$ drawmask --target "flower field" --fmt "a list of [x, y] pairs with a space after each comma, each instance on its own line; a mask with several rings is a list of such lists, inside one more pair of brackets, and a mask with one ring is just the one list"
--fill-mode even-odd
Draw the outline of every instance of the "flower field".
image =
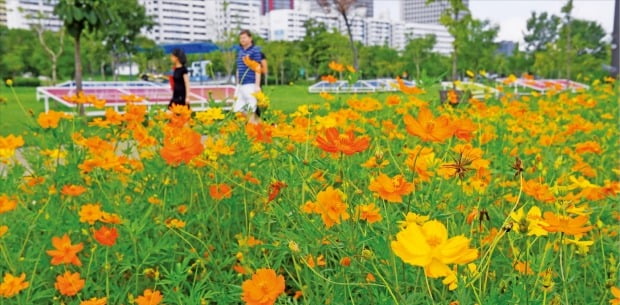
[[147, 112], [146, 108], [129, 102], [123, 115], [107, 108], [106, 115], [81, 126], [76, 117], [53, 111], [33, 117], [39, 127], [23, 134], [0, 137], [0, 304], [454, 304], [620, 304], [619, 276], [619, 174], [618, 81], [607, 79], [593, 82], [590, 90], [575, 92], [553, 92], [520, 96], [510, 94], [453, 105], [420, 98], [424, 88], [410, 88], [401, 83], [399, 92], [381, 99], [365, 94], [350, 99], [321, 93], [322, 104], [303, 106], [288, 114], [267, 109], [260, 124], [248, 124], [245, 118], [214, 108], [194, 114], [182, 106], [168, 112]]

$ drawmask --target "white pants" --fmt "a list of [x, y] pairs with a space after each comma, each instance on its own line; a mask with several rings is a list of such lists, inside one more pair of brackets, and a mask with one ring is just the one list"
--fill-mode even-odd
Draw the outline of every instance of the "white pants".
[[234, 102], [233, 109], [234, 112], [255, 112], [257, 105], [257, 100], [252, 94], [256, 92], [255, 88], [255, 84], [243, 84], [238, 87], [236, 93], [236, 101]]

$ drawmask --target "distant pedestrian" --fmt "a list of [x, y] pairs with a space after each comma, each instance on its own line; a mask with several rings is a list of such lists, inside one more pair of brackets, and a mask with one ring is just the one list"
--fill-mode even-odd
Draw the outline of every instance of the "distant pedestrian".
[[173, 95], [168, 106], [169, 110], [173, 105], [184, 105], [190, 108], [189, 101], [190, 85], [188, 71], [186, 67], [186, 63], [187, 61], [186, 56], [183, 50], [178, 48], [173, 50], [170, 56], [170, 59], [173, 64], [173, 72], [171, 80], [171, 86], [173, 91]]
[[260, 48], [254, 45], [251, 32], [247, 30], [242, 30], [239, 36], [240, 48], [237, 58], [237, 69], [236, 80], [238, 85], [237, 98], [233, 106], [233, 112], [244, 112], [248, 117], [250, 123], [258, 123], [258, 118], [256, 114], [257, 100], [253, 94], [261, 90], [261, 73], [257, 73], [253, 70], [244, 61], [244, 57], [259, 64], [259, 67], [262, 59]]

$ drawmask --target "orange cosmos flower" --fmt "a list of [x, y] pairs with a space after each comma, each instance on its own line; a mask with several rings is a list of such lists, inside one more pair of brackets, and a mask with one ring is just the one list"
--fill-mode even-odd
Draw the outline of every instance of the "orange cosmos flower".
[[590, 141], [585, 141], [587, 142], [577, 143], [575, 146], [575, 152], [579, 154], [583, 154], [588, 152], [597, 154], [601, 154], [603, 151], [599, 143], [598, 142]]
[[454, 90], [449, 90], [447, 93], [447, 99], [450, 104], [456, 104], [459, 102], [457, 92]]
[[142, 295], [135, 299], [136, 304], [141, 305], [156, 305], [160, 304], [163, 298], [162, 294], [158, 291], [156, 290], [154, 291], [150, 289], [146, 289], [145, 291], [144, 289], [143, 295]]
[[170, 165], [176, 166], [182, 163], [188, 164], [191, 160], [203, 153], [204, 147], [201, 142], [201, 135], [190, 128], [181, 128], [169, 133], [164, 136], [164, 143], [163, 147], [160, 151], [160, 154], [165, 161]]
[[332, 95], [326, 92], [320, 92], [319, 94], [321, 97], [322, 98], [328, 101], [331, 101], [335, 99], [336, 98]]
[[329, 83], [334, 83], [338, 81], [338, 79], [331, 75], [325, 75], [327, 76], [322, 76], [321, 79], [323, 81], [325, 81]]
[[351, 73], [355, 73], [356, 71], [355, 67], [354, 67], [350, 65], [346, 65], [346, 69]]
[[410, 86], [412, 87], [407, 86], [404, 82], [400, 77], [398, 77], [396, 78], [398, 85], [398, 89], [402, 92], [406, 94], [414, 95], [416, 94], [420, 94], [424, 92], [425, 91], [415, 86]]
[[389, 95], [386, 99], [386, 104], [391, 105], [397, 105], [401, 103], [401, 99], [400, 96], [396, 95]]
[[549, 203], [555, 201], [555, 198], [552, 193], [548, 186], [545, 184], [539, 183], [533, 179], [525, 182], [523, 186], [523, 192], [531, 196], [540, 201]]
[[76, 266], [81, 266], [82, 264], [77, 255], [83, 248], [83, 242], [72, 246], [69, 236], [65, 233], [61, 238], [57, 237], [52, 237], [52, 244], [56, 250], [47, 250], [46, 253], [52, 257], [51, 263], [52, 265], [67, 264], [72, 264]]
[[350, 266], [351, 262], [350, 256], [349, 258], [348, 256], [343, 258], [340, 261], [340, 265], [346, 267]]
[[118, 214], [103, 212], [102, 211], [102, 215], [100, 219], [101, 222], [109, 224], [121, 224], [122, 222], [122, 220]]
[[255, 274], [253, 274], [251, 279], [244, 281], [242, 285], [242, 294], [241, 299], [248, 305], [270, 305], [274, 304], [277, 298], [284, 292], [285, 286], [285, 281], [283, 275], [277, 275], [273, 269], [266, 269], [258, 269]]
[[366, 282], [371, 283], [377, 282], [376, 281], [376, 280], [375, 276], [371, 273], [367, 273], [366, 277], [365, 278]]
[[328, 67], [332, 70], [333, 70], [337, 72], [343, 72], [345, 68], [343, 64], [340, 64], [334, 61], [331, 61], [328, 65]]
[[610, 302], [608, 302], [612, 305], [620, 305], [620, 288], [616, 286], [612, 286], [611, 288], [611, 292], [614, 298], [615, 299], [610, 300]]
[[404, 121], [407, 132], [412, 135], [420, 138], [424, 141], [437, 142], [443, 142], [454, 135], [454, 128], [447, 116], [442, 116], [435, 118], [429, 109], [424, 107], [419, 110], [417, 119], [409, 115], [404, 115]]
[[13, 135], [9, 135], [5, 137], [0, 136], [0, 158], [9, 158], [13, 156], [16, 149], [24, 145], [24, 141], [21, 135], [16, 137]]
[[11, 211], [15, 209], [17, 205], [17, 200], [13, 197], [7, 197], [9, 196], [5, 194], [1, 194], [3, 195], [0, 195], [0, 214], [5, 213]]
[[29, 286], [29, 283], [25, 279], [25, 273], [23, 273], [18, 277], [14, 276], [10, 273], [6, 273], [4, 276], [3, 281], [0, 285], [0, 296], [5, 297], [3, 298], [8, 298], [12, 297], [20, 292]]
[[61, 191], [61, 194], [68, 196], [76, 197], [81, 195], [82, 194], [88, 190], [84, 187], [79, 185], [74, 185], [70, 184], [72, 185], [64, 185]]
[[369, 223], [374, 223], [380, 221], [382, 218], [380, 211], [378, 207], [376, 207], [374, 203], [369, 203], [371, 204], [357, 206], [356, 209], [356, 218], [358, 219], [365, 220]]
[[226, 198], [231, 198], [232, 193], [232, 189], [229, 185], [225, 184], [214, 184], [209, 187], [209, 191], [212, 198], [216, 200], [220, 200]]
[[287, 187], [287, 184], [283, 182], [279, 181], [275, 181], [277, 182], [272, 183], [269, 188], [269, 193], [268, 202], [270, 202], [274, 200], [278, 195], [279, 194], [281, 189]]
[[392, 178], [382, 173], [380, 173], [378, 177], [372, 178], [368, 189], [376, 193], [381, 198], [390, 202], [402, 202], [402, 196], [411, 193], [414, 189], [413, 183], [406, 182], [406, 181], [402, 175], [397, 175]]
[[348, 100], [347, 103], [352, 109], [359, 111], [365, 112], [369, 112], [379, 110], [383, 107], [382, 106], [379, 102], [379, 101], [373, 98], [367, 97], [362, 98], [364, 99], [359, 99], [353, 98]]
[[77, 294], [84, 286], [85, 282], [86, 281], [80, 278], [80, 273], [77, 272], [73, 273], [69, 272], [71, 271], [67, 271], [62, 275], [57, 276], [55, 284], [55, 288], [63, 295], [68, 296], [73, 296]]
[[167, 227], [172, 229], [177, 228], [177, 229], [184, 228], [186, 224], [184, 221], [174, 218], [173, 219], [169, 219], [165, 221]]
[[458, 139], [461, 139], [469, 142], [473, 138], [473, 134], [477, 129], [477, 127], [472, 120], [466, 118], [462, 118], [457, 120], [453, 122], [454, 134]]
[[92, 225], [97, 221], [100, 220], [103, 214], [100, 204], [86, 204], [81, 207], [79, 214], [80, 218], [80, 222], [86, 222]]
[[165, 114], [169, 121], [168, 126], [176, 127], [181, 128], [186, 125], [186, 123], [190, 121], [192, 111], [185, 105], [181, 105], [175, 104], [170, 108], [170, 112]]
[[106, 297], [100, 298], [93, 297], [92, 299], [86, 300], [80, 302], [80, 305], [106, 305], [107, 303], [107, 299]]
[[260, 63], [250, 59], [249, 55], [247, 55], [243, 57], [243, 63], [249, 68], [256, 73], [259, 74], [261, 73], [262, 67]]
[[257, 124], [246, 124], [245, 128], [248, 138], [253, 140], [253, 142], [266, 143], [271, 143], [273, 135], [274, 129], [270, 124], [260, 122]]
[[326, 190], [322, 191], [317, 194], [317, 201], [315, 205], [315, 212], [321, 214], [321, 217], [326, 227], [329, 228], [336, 224], [339, 224], [343, 220], [349, 219], [349, 215], [347, 212], [348, 205], [343, 202], [345, 195], [341, 191], [334, 189], [330, 186]]
[[118, 233], [116, 228], [111, 228], [104, 226], [101, 227], [101, 228], [94, 232], [94, 238], [101, 244], [105, 246], [114, 246], [118, 237]]
[[551, 212], [545, 212], [543, 216], [544, 221], [549, 225], [542, 225], [543, 229], [544, 229], [551, 233], [556, 232], [560, 232], [569, 235], [581, 236], [586, 233], [593, 229], [593, 226], [583, 226], [588, 222], [589, 218], [587, 215], [580, 215], [573, 218], [569, 216], [557, 215]]
[[58, 112], [51, 110], [50, 110], [46, 113], [40, 113], [37, 119], [37, 121], [41, 127], [46, 129], [51, 128], [57, 128], [59, 123], [60, 119], [65, 118], [71, 117], [62, 112]]
[[353, 130], [350, 130], [346, 133], [341, 134], [337, 128], [332, 127], [325, 130], [325, 136], [317, 135], [316, 140], [318, 147], [327, 152], [334, 153], [343, 153], [346, 155], [351, 155], [366, 150], [369, 146], [370, 142], [370, 138], [366, 136], [355, 137]]
[[514, 264], [514, 269], [520, 273], [523, 274], [529, 275], [533, 275], [534, 273], [531, 268], [529, 263], [525, 262], [522, 262], [520, 261]]

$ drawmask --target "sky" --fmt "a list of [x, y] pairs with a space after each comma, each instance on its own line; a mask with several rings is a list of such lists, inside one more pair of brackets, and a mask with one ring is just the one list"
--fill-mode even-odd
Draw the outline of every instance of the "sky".
[[[535, 11], [539, 13], [546, 12], [561, 16], [561, 7], [566, 4], [566, 0], [470, 0], [469, 7], [474, 17], [480, 19], [487, 19], [500, 26], [497, 40], [508, 40], [512, 41], [523, 42], [523, 33], [526, 29], [526, 21], [531, 16], [531, 12]], [[606, 32], [611, 33], [613, 28], [613, 22], [614, 0], [574, 0], [573, 16], [576, 18], [596, 21], [603, 26]], [[400, 0], [374, 0], [374, 9], [376, 14], [383, 12], [389, 13], [391, 19], [396, 20], [400, 20]]]

